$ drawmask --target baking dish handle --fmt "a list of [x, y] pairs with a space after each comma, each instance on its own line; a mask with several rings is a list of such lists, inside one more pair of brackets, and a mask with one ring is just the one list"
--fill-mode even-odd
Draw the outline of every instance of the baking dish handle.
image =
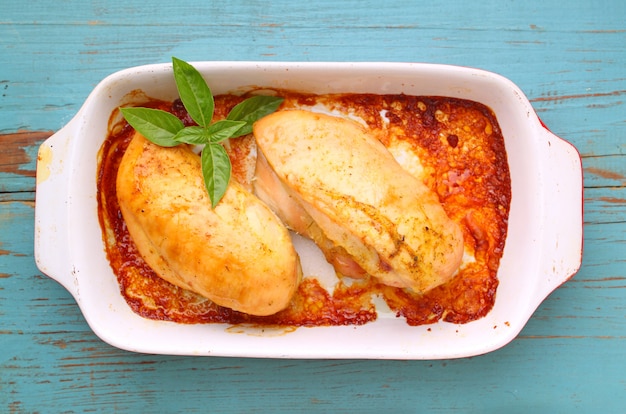
[[[75, 289], [74, 277], [72, 273], [69, 246], [69, 189], [71, 161], [71, 138], [75, 131], [76, 117], [60, 130], [54, 134], [41, 144], [38, 151], [36, 176], [34, 255], [37, 267], [44, 273], [64, 286], [69, 292], [74, 293]], [[46, 200], [45, 204], [37, 200]]]
[[580, 268], [582, 261], [583, 237], [583, 178], [581, 158], [576, 148], [571, 144], [555, 135], [542, 124], [541, 133], [544, 137], [546, 145], [544, 164], [546, 168], [545, 182], [546, 196], [544, 210], [545, 237], [543, 241], [543, 255], [541, 263], [543, 276], [540, 293], [541, 301], [553, 291], [572, 277]]

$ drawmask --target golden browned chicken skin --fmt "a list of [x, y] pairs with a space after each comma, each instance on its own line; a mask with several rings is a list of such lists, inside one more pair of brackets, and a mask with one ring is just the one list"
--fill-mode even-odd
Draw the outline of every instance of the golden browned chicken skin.
[[139, 134], [135, 134], [121, 162], [117, 177], [117, 193], [119, 204], [130, 234], [144, 260], [162, 278], [178, 286], [199, 293], [219, 305], [252, 315], [270, 315], [284, 309], [289, 303], [301, 279], [300, 263], [287, 230], [272, 211], [256, 197], [232, 180], [222, 200], [213, 210], [202, 179], [200, 157], [184, 144], [170, 149], [156, 146]]
[[259, 149], [256, 173], [255, 191], [279, 216], [291, 229], [315, 240], [339, 272], [348, 276], [359, 277], [369, 273], [385, 284], [425, 292], [449, 280], [460, 266], [464, 250], [462, 233], [458, 225], [449, 219], [435, 194], [422, 182], [404, 170], [383, 145], [356, 122], [343, 118], [301, 110], [277, 111], [254, 124], [254, 133]]

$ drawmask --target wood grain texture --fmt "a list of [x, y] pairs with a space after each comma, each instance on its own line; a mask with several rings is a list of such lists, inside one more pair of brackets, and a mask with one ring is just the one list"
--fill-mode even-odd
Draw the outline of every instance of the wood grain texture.
[[[233, 1], [141, 2], [136, 0], [36, 1], [4, 4], [0, 16], [0, 344], [0, 412], [14, 413], [53, 412], [335, 412], [426, 411], [435, 413], [622, 412], [626, 406], [626, 113], [626, 2], [614, 0], [603, 2], [542, 0], [519, 2], [488, 1], [436, 3], [401, 1]], [[66, 124], [79, 109], [94, 86], [109, 74], [131, 66], [169, 61], [173, 55], [188, 60], [377, 61], [419, 61], [475, 66], [502, 74], [521, 87], [546, 125], [556, 134], [573, 143], [581, 153], [584, 171], [585, 246], [582, 270], [543, 303], [517, 339], [501, 350], [474, 358], [444, 361], [319, 361], [176, 357], [133, 354], [110, 347], [93, 334], [69, 292], [37, 270], [33, 258], [34, 174], [37, 148], [43, 139]]]
[[22, 131], [16, 133], [0, 135], [0, 145], [2, 145], [2, 155], [0, 158], [0, 194], [5, 193], [34, 192], [34, 180], [36, 168], [37, 152], [39, 145], [47, 138], [51, 135], [51, 132], [28, 132]]

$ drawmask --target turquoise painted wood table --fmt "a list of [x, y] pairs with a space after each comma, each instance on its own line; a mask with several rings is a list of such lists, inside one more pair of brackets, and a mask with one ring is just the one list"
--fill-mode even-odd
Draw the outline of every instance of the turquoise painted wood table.
[[[395, 412], [516, 413], [626, 412], [626, 105], [626, 1], [612, 0], [601, 2], [572, 0], [451, 2], [383, 1], [182, 1], [3, 1], [0, 24], [0, 413], [140, 412]], [[105, 344], [92, 333], [71, 295], [36, 268], [33, 256], [36, 152], [40, 143], [72, 118], [94, 86], [110, 73], [132, 66], [170, 61], [172, 55], [186, 60], [379, 61], [435, 62], [482, 68], [508, 77], [523, 90], [544, 122], [556, 134], [575, 145], [582, 156], [584, 175], [584, 252], [582, 269], [543, 303], [517, 338], [506, 347], [485, 355], [465, 359], [424, 361], [336, 360], [288, 360], [144, 355], [123, 351]]]

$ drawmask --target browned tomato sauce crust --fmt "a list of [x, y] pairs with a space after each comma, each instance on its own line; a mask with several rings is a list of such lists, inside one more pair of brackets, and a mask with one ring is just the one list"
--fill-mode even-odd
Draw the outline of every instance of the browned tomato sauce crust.
[[[331, 294], [312, 278], [305, 278], [288, 308], [272, 316], [261, 317], [248, 315], [215, 305], [210, 300], [170, 284], [156, 275], [141, 258], [128, 232], [117, 202], [116, 177], [119, 164], [134, 131], [125, 123], [113, 124], [100, 152], [98, 183], [98, 212], [109, 261], [119, 283], [121, 293], [133, 311], [146, 318], [187, 323], [250, 323], [258, 325], [300, 326], [360, 325], [377, 319], [377, 313], [371, 297], [379, 295], [397, 315], [405, 318], [409, 325], [431, 324], [441, 320], [456, 323], [465, 323], [485, 316], [493, 306], [498, 285], [497, 270], [505, 243], [511, 194], [509, 169], [502, 135], [495, 116], [489, 108], [476, 102], [452, 98], [396, 95], [350, 94], [316, 96], [280, 91], [285, 101], [280, 109], [286, 109], [322, 103], [328, 108], [363, 119], [377, 138], [387, 146], [406, 144], [418, 155], [423, 169], [422, 179], [438, 196], [450, 218], [460, 224], [463, 230], [466, 252], [476, 260], [466, 261], [453, 280], [422, 295], [379, 284], [372, 278], [357, 280], [340, 279]], [[253, 137], [248, 136], [230, 142], [228, 149], [233, 165], [233, 176], [244, 182], [247, 169], [244, 159], [248, 154]], [[221, 119], [246, 96], [223, 95], [215, 97], [215, 119]], [[188, 125], [193, 124], [179, 101], [169, 103], [155, 100], [141, 104], [173, 112]]]

